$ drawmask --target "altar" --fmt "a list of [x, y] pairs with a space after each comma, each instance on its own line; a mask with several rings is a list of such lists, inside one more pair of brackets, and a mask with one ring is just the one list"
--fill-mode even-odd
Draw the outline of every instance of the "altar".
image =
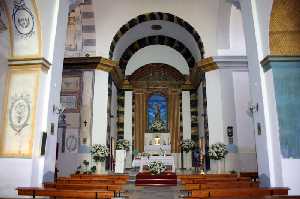
[[143, 172], [143, 167], [151, 162], [156, 161], [161, 161], [164, 165], [173, 167], [172, 168], [172, 172], [175, 172], [176, 168], [175, 167], [175, 161], [173, 156], [149, 156], [149, 158], [147, 157], [142, 157], [138, 159], [134, 159], [132, 163], [132, 167], [139, 167], [139, 172]]

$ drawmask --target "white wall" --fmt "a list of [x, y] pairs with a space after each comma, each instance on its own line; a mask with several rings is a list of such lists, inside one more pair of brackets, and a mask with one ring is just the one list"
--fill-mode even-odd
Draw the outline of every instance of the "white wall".
[[216, 46], [217, 18], [216, 14], [219, 4], [219, 0], [190, 0], [189, 3], [179, 0], [152, 1], [142, 0], [103, 0], [99, 1], [94, 1], [95, 9], [96, 31], [97, 47], [96, 54], [100, 56], [108, 57], [109, 50], [111, 42], [115, 34], [119, 30], [121, 26], [125, 24], [130, 20], [141, 14], [152, 12], [167, 12], [182, 18], [191, 24], [197, 31], [201, 37], [204, 43], [206, 56], [211, 56], [216, 54]]
[[95, 77], [94, 90], [93, 111], [93, 117], [92, 138], [92, 144], [99, 144], [106, 145], [107, 133], [107, 114], [108, 92], [108, 73], [104, 71], [100, 70], [95, 70]]
[[182, 73], [188, 75], [189, 73], [189, 67], [184, 57], [178, 52], [172, 48], [162, 45], [150, 45], [152, 46], [148, 46], [141, 49], [132, 56], [128, 62], [125, 73], [127, 75], [131, 75], [134, 71], [138, 69], [138, 68], [150, 63], [163, 63], [172, 66]]
[[[229, 16], [226, 14], [221, 15], [219, 19], [219, 24], [223, 24], [219, 26], [218, 36], [218, 47], [219, 45], [218, 54], [219, 56], [224, 55], [246, 55], [245, 39], [244, 34], [243, 23], [241, 13], [239, 9], [232, 5], [230, 10], [229, 12]], [[225, 8], [222, 8], [223, 12], [228, 12], [227, 7], [229, 2], [225, 3]], [[223, 16], [226, 18], [221, 18]], [[229, 32], [227, 35], [227, 31]]]
[[[5, 158], [1, 158], [0, 161], [1, 178], [0, 189], [0, 195], [2, 198], [9, 197], [17, 197], [16, 187], [19, 186], [30, 186], [32, 172], [31, 171], [31, 166], [32, 160], [30, 159], [25, 159]], [[22, 169], [20, 169], [20, 164], [22, 167]]]
[[223, 120], [222, 101], [222, 95], [220, 78], [220, 74], [219, 70], [213, 70], [215, 71], [210, 71], [205, 73], [206, 79], [206, 83], [207, 105], [208, 126], [209, 130], [209, 139], [210, 145], [219, 142], [224, 142], [224, 137], [225, 139], [224, 132]]
[[233, 71], [232, 76], [233, 76], [234, 96], [235, 106], [234, 104], [236, 119], [236, 142], [238, 146], [239, 160], [239, 171], [257, 171], [257, 165], [255, 144], [254, 125], [251, 113], [249, 112], [248, 105], [250, 99], [249, 86], [249, 80], [247, 71]]

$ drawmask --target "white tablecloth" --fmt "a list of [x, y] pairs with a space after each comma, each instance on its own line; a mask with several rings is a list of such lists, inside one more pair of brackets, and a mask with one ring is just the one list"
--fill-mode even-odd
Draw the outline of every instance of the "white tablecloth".
[[144, 171], [143, 170], [143, 166], [145, 165], [147, 165], [151, 162], [155, 161], [159, 161], [163, 162], [166, 166], [172, 166], [172, 172], [175, 172], [175, 162], [173, 156], [150, 156], [148, 160], [148, 157], [141, 157], [141, 159], [134, 159], [132, 163], [132, 167], [140, 167], [140, 172]]

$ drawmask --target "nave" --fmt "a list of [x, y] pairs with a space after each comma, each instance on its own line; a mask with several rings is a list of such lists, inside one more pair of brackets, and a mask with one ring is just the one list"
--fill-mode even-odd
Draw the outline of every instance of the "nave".
[[[255, 199], [272, 198], [300, 198], [296, 196], [287, 196], [289, 188], [279, 187], [259, 188], [259, 178], [252, 173], [230, 174], [201, 174], [193, 172], [177, 172], [177, 185], [171, 185], [162, 180], [163, 176], [167, 176], [171, 174], [168, 172], [155, 176], [150, 176], [151, 179], [155, 179], [152, 184], [145, 186], [138, 185], [136, 179], [137, 171], [132, 171], [127, 174], [103, 174], [99, 175], [79, 174], [75, 174], [69, 177], [59, 177], [55, 183], [44, 183], [43, 188], [31, 187], [17, 187], [18, 195], [25, 195], [34, 197], [39, 196], [46, 196], [62, 198], [110, 198], [119, 199], [124, 198], [137, 199], [141, 198], [146, 199], [155, 198], [176, 199], [183, 198], [187, 199], [214, 198], [230, 198], [246, 199], [251, 198]], [[147, 175], [146, 171], [143, 175]]]

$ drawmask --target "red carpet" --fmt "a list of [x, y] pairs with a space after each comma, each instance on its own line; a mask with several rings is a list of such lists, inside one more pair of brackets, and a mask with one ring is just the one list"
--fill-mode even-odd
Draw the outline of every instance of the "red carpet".
[[176, 186], [177, 184], [177, 176], [175, 173], [169, 172], [164, 172], [163, 174], [157, 175], [153, 175], [149, 172], [144, 172], [142, 173], [138, 173], [138, 175], [136, 177], [136, 183], [135, 181], [136, 186]]

